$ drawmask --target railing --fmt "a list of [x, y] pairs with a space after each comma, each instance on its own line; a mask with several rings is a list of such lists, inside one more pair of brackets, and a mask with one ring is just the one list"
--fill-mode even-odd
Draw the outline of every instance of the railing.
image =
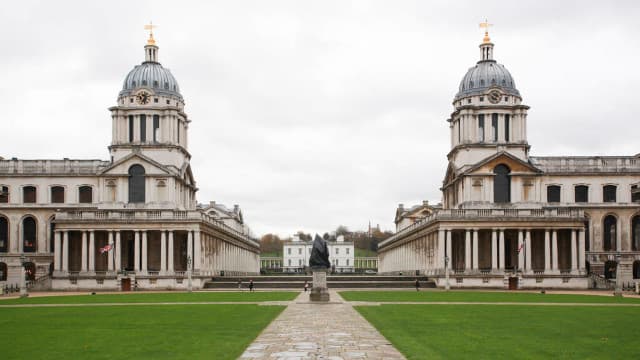
[[534, 166], [546, 172], [562, 172], [566, 171], [573, 172], [640, 172], [640, 158], [636, 157], [530, 157], [530, 160]]
[[396, 240], [406, 234], [434, 223], [437, 221], [450, 220], [472, 220], [498, 218], [509, 218], [515, 220], [520, 219], [524, 220], [531, 219], [545, 219], [549, 218], [558, 219], [572, 219], [576, 220], [584, 218], [584, 211], [580, 209], [568, 208], [519, 209], [513, 209], [500, 208], [496, 209], [453, 209], [439, 210], [428, 216], [402, 229], [389, 238], [381, 242], [378, 247], [383, 246]]
[[99, 160], [72, 160], [68, 159], [60, 160], [0, 160], [0, 174], [96, 174], [101, 170], [110, 165], [111, 162]]
[[596, 287], [597, 288], [610, 290], [615, 288], [615, 281], [610, 279], [607, 279], [603, 276], [592, 272], [588, 274]]

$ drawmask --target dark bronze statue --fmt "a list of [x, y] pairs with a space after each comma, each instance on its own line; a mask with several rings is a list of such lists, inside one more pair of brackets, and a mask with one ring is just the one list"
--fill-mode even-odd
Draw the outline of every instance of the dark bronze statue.
[[316, 234], [313, 244], [311, 255], [309, 259], [309, 265], [312, 269], [315, 268], [330, 268], [329, 253], [328, 247], [326, 241]]

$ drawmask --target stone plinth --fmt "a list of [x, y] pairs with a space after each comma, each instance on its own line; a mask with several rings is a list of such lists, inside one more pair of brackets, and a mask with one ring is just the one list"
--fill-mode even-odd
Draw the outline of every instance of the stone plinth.
[[331, 299], [330, 298], [327, 286], [327, 273], [328, 269], [313, 269], [313, 279], [312, 288], [310, 294], [310, 301], [327, 302]]

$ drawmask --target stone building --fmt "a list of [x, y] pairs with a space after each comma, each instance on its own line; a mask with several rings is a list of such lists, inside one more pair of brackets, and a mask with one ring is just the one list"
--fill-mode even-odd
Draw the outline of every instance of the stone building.
[[[313, 241], [308, 241], [302, 240], [295, 234], [291, 241], [286, 241], [283, 246], [282, 272], [304, 272], [306, 267], [308, 267], [309, 259], [312, 249]], [[332, 270], [336, 272], [354, 272], [354, 243], [350, 241], [345, 241], [344, 236], [340, 235], [333, 241], [327, 241], [327, 245], [329, 252], [329, 260], [332, 266]]]
[[200, 287], [206, 279], [223, 271], [229, 274], [255, 274], [259, 272], [259, 246], [244, 223], [239, 207], [229, 210], [214, 202], [207, 206], [197, 206], [196, 199], [197, 186], [190, 164], [191, 155], [188, 150], [188, 133], [190, 121], [184, 110], [184, 100], [174, 76], [158, 62], [158, 49], [151, 33], [144, 50], [145, 60], [126, 75], [115, 106], [111, 107], [112, 137], [109, 160], [44, 160], [0, 159], [0, 285], [17, 284], [21, 272], [20, 255], [26, 254], [25, 272], [31, 280], [56, 289], [127, 289], [133, 285], [143, 288], [184, 288], [187, 284], [186, 273], [189, 269], [193, 275], [193, 287]]
[[526, 288], [585, 288], [618, 276], [624, 283], [640, 278], [640, 154], [632, 156], [571, 156], [543, 157], [531, 156], [527, 136], [528, 110], [510, 72], [493, 58], [494, 45], [486, 32], [480, 47], [480, 61], [468, 70], [453, 101], [454, 110], [448, 121], [451, 138], [451, 149], [447, 155], [449, 162], [442, 186], [443, 206], [415, 222], [401, 222], [396, 234], [379, 245], [380, 272], [387, 273], [419, 271], [432, 276], [439, 286], [445, 286], [445, 266], [451, 272], [451, 286], [467, 287]]

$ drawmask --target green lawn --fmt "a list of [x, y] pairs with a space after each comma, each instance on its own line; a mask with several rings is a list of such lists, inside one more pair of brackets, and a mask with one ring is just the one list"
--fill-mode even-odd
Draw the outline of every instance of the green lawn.
[[578, 303], [636, 303], [640, 304], [640, 299], [636, 298], [625, 298], [609, 296], [585, 295], [559, 294], [548, 294], [513, 292], [490, 292], [468, 291], [445, 291], [433, 290], [431, 291], [342, 291], [338, 293], [346, 300], [351, 301], [396, 302], [537, 302]]
[[0, 308], [0, 358], [5, 359], [219, 359], [236, 359], [257, 336], [284, 308], [283, 306], [262, 306], [247, 304], [234, 305], [196, 305], [140, 306], [30, 308]]
[[355, 308], [409, 359], [621, 359], [640, 359], [640, 347], [637, 342], [640, 331], [640, 309], [633, 307], [611, 307], [601, 306], [589, 307], [535, 306], [517, 305], [511, 306], [489, 305], [383, 305], [379, 306], [360, 306]]
[[265, 301], [287, 301], [295, 299], [299, 294], [298, 292], [249, 292], [245, 290], [241, 292], [198, 292], [188, 293], [184, 292], [174, 293], [144, 293], [144, 292], [120, 294], [114, 293], [91, 295], [49, 296], [47, 297], [30, 297], [22, 299], [12, 299], [0, 300], [0, 305], [17, 304], [74, 304], [85, 303], [89, 304], [94, 303], [146, 303], [175, 302], [242, 302]]

